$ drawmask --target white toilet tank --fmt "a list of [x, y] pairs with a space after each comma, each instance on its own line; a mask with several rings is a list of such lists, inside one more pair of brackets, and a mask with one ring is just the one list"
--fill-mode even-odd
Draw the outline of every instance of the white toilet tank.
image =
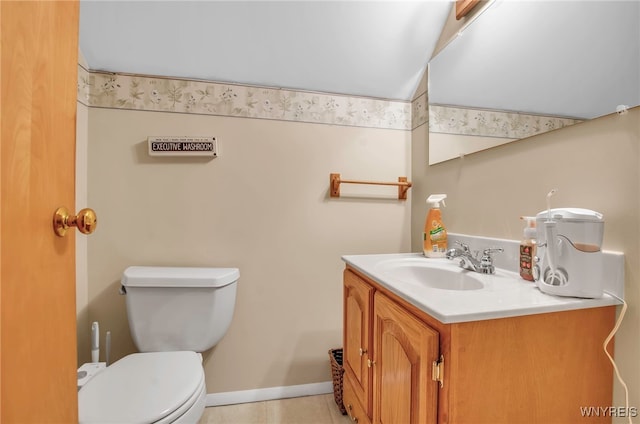
[[239, 272], [237, 268], [151, 267], [133, 266], [125, 269], [121, 282], [123, 287], [122, 291], [126, 296], [126, 303], [130, 330], [135, 344], [140, 352], [176, 351], [185, 350], [202, 352], [216, 345], [228, 329], [233, 316]]

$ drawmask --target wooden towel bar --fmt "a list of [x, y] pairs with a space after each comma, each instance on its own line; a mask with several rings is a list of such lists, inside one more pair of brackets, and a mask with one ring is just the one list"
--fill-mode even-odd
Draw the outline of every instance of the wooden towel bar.
[[407, 191], [412, 186], [411, 182], [407, 181], [407, 177], [398, 177], [398, 182], [382, 182], [372, 181], [350, 180], [342, 180], [339, 173], [330, 173], [330, 197], [340, 197], [340, 184], [346, 183], [347, 184], [356, 184], [379, 185], [387, 185], [398, 186], [398, 200], [407, 200]]

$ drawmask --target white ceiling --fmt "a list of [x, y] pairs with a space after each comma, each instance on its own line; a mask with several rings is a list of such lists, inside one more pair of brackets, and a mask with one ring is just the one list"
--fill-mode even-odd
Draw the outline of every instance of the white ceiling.
[[80, 48], [90, 70], [197, 79], [401, 100], [411, 99], [438, 40], [453, 3], [443, 0], [415, 1], [107, 1], [83, 0], [80, 4]]
[[514, 111], [589, 119], [615, 112], [618, 105], [636, 106], [640, 104], [640, 0], [612, 1], [515, 1], [501, 0], [493, 3], [458, 37], [431, 61], [429, 72], [429, 102], [440, 104]]

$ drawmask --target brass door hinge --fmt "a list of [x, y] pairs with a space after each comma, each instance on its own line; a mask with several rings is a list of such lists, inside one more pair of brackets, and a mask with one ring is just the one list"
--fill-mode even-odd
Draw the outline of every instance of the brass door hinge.
[[444, 357], [442, 354], [437, 361], [433, 361], [432, 366], [432, 380], [440, 383], [440, 387], [442, 388], [444, 384]]

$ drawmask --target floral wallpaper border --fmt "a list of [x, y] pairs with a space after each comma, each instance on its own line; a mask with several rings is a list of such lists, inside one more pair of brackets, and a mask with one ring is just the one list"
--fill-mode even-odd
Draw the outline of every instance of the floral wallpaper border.
[[427, 91], [414, 99], [412, 103], [412, 130], [428, 122], [429, 118], [428, 93], [427, 95]]
[[369, 98], [202, 81], [95, 72], [78, 65], [78, 101], [90, 107], [185, 113], [265, 119], [324, 124], [402, 130], [411, 130], [428, 123], [430, 132], [503, 138], [522, 138], [581, 122], [573, 119], [436, 105], [428, 105], [428, 93], [423, 93], [411, 102], [386, 100]]
[[450, 134], [480, 136], [501, 138], [520, 139], [582, 122], [581, 120], [548, 116], [535, 115], [489, 110], [474, 109], [437, 105], [430, 105], [428, 113], [429, 132]]
[[270, 88], [212, 82], [96, 72], [88, 71], [79, 65], [78, 84], [78, 101], [90, 107], [114, 108], [121, 109], [186, 113], [278, 120], [336, 125], [405, 130], [411, 130], [411, 103], [407, 102]]

